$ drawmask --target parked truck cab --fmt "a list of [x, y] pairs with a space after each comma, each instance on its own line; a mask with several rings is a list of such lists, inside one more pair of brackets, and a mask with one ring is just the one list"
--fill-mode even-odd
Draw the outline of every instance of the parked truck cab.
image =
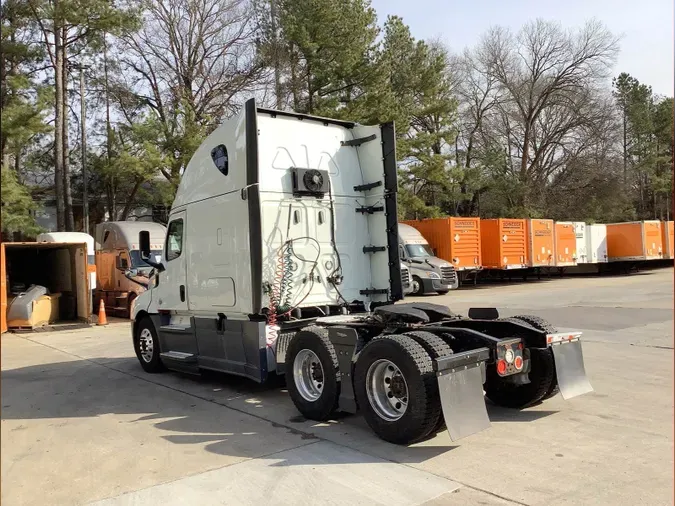
[[[132, 221], [102, 222], [96, 226], [96, 251], [95, 256], [98, 284], [95, 293], [95, 302], [97, 307], [98, 301], [102, 299], [105, 305], [107, 314], [123, 318], [129, 318], [136, 297], [145, 290], [145, 286], [133, 280], [139, 277], [145, 279], [153, 268], [141, 258], [138, 240], [140, 231], [145, 230], [150, 234], [151, 250], [151, 257], [156, 260], [161, 260], [166, 228], [159, 223]], [[136, 277], [131, 277], [124, 274], [128, 270], [133, 270]]]
[[402, 289], [403, 296], [411, 294], [414, 288], [412, 282], [410, 271], [407, 266], [407, 265], [401, 262], [400, 267], [401, 271]]
[[[482, 390], [497, 404], [518, 408], [535, 404], [559, 390], [566, 399], [591, 390], [583, 370], [579, 333], [557, 333], [544, 322], [528, 317], [500, 319], [496, 309], [482, 308], [461, 316], [440, 305], [419, 302], [394, 304], [403, 297], [399, 246], [425, 243], [399, 242], [395, 133], [393, 124], [363, 126], [351, 122], [259, 108], [249, 99], [241, 113], [216, 129], [199, 147], [184, 172], [169, 217], [166, 240], [161, 262], [153, 258], [151, 232], [142, 229], [138, 239], [142, 257], [154, 270], [148, 290], [140, 294], [133, 309], [132, 342], [140, 364], [150, 374], [166, 368], [194, 374], [211, 369], [243, 376], [259, 382], [284, 373], [289, 396], [303, 417], [322, 422], [333, 418], [336, 411], [355, 413], [360, 410], [375, 433], [388, 442], [406, 444], [427, 438], [446, 427], [453, 441], [489, 426]], [[410, 251], [411, 264], [439, 275], [441, 289], [456, 284], [453, 267], [427, 252]]]
[[452, 264], [435, 256], [434, 252], [424, 236], [415, 228], [406, 224], [398, 223], [399, 241], [399, 254], [403, 262], [409, 267], [412, 278], [412, 285], [411, 294], [418, 295], [433, 293], [445, 294], [450, 290], [458, 288], [459, 280], [455, 269]]

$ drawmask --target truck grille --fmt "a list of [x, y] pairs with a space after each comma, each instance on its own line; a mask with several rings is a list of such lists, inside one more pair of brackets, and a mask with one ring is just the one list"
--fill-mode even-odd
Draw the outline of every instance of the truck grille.
[[406, 268], [405, 270], [401, 270], [401, 276], [402, 284], [404, 287], [408, 285], [410, 282], [410, 275], [408, 270]]
[[445, 284], [453, 284], [456, 280], [456, 272], [454, 267], [450, 266], [440, 267], [442, 279]]

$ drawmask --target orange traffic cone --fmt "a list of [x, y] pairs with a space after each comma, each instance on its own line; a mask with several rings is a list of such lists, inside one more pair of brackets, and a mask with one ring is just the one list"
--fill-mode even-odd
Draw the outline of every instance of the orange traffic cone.
[[106, 315], [104, 302], [103, 299], [100, 299], [99, 309], [98, 316], [98, 320], [97, 325], [102, 326], [102, 325], [106, 325], [108, 324]]

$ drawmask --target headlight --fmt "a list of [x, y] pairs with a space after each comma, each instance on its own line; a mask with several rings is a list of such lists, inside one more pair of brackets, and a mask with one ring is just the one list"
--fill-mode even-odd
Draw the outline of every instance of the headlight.
[[427, 275], [430, 279], [441, 279], [440, 275], [434, 272], [428, 272]]

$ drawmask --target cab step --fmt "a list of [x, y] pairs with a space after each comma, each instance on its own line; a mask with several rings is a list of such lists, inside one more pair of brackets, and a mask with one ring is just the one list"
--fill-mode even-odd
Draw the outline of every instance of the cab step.
[[194, 354], [176, 351], [169, 351], [167, 352], [160, 353], [160, 357], [163, 359], [168, 359], [178, 361], [182, 363], [197, 363], [197, 356]]
[[191, 327], [189, 327], [173, 324], [166, 324], [168, 325], [163, 325], [159, 327], [160, 332], [163, 332], [177, 334], [183, 334], [191, 332]]
[[179, 372], [195, 375], [199, 375], [200, 373], [198, 361], [198, 356], [194, 354], [176, 351], [160, 352], [160, 357], [163, 364], [169, 369]]

